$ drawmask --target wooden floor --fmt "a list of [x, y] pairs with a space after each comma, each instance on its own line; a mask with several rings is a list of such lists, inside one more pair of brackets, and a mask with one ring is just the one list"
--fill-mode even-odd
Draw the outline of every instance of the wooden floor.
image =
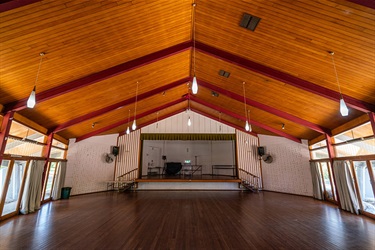
[[127, 193], [109, 192], [70, 197], [70, 199], [51, 202], [42, 206], [38, 213], [14, 217], [0, 223], [0, 249], [176, 249], [371, 249], [375, 249], [375, 221], [367, 217], [354, 215], [340, 210], [329, 204], [304, 197], [268, 192], [257, 193], [230, 191], [140, 191]]

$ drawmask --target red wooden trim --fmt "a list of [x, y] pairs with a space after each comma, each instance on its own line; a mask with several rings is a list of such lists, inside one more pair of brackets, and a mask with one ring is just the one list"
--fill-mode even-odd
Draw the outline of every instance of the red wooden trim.
[[368, 113], [369, 117], [373, 132], [373, 135], [375, 135], [375, 114], [374, 112], [370, 112]]
[[13, 121], [14, 112], [10, 112], [6, 114], [5, 114], [3, 118], [0, 130], [0, 164], [1, 164], [6, 146], [6, 145], [10, 130], [12, 121]]
[[[233, 112], [222, 108], [192, 96], [190, 98], [192, 102], [193, 101], [210, 108], [216, 110], [233, 117], [239, 119], [243, 121], [246, 121], [246, 117], [244, 117]], [[275, 134], [286, 138], [296, 142], [301, 143], [301, 139], [295, 137], [286, 133], [273, 128], [263, 124], [254, 120], [249, 121], [251, 124], [262, 128], [271, 132]]]
[[258, 134], [254, 132], [249, 132], [244, 129], [244, 127], [241, 127], [237, 125], [221, 119], [220, 121], [218, 118], [207, 113], [193, 108], [194, 109], [190, 109], [194, 112], [202, 115], [209, 118], [217, 121], [224, 124], [234, 128], [241, 131], [252, 135], [256, 137], [258, 137]]
[[[133, 97], [126, 100], [120, 102], [95, 111], [84, 115], [73, 119], [56, 127], [51, 129], [50, 132], [56, 133], [63, 130], [67, 129], [67, 128], [82, 122], [90, 119], [104, 114], [119, 108], [130, 104], [135, 102], [135, 97]], [[176, 87], [189, 81], [191, 79], [188, 77], [183, 79], [182, 79], [161, 87], [157, 88], [145, 93], [141, 94], [137, 97], [139, 101], [160, 93], [161, 93], [170, 89]]]
[[[340, 93], [327, 88], [321, 86], [296, 77], [291, 75], [266, 66], [230, 53], [196, 41], [196, 49], [197, 49], [204, 53], [220, 59], [266, 76], [288, 84], [293, 86], [315, 94], [335, 101], [339, 101], [341, 97]], [[343, 94], [344, 99], [348, 106], [363, 112], [375, 112], [375, 104], [368, 103], [351, 97]]]
[[[129, 119], [124, 119], [108, 126], [102, 128], [89, 133], [79, 137], [75, 141], [78, 142], [96, 135], [100, 134], [104, 132], [122, 125], [127, 123]], [[181, 98], [179, 99], [171, 102], [161, 106], [145, 112], [136, 116], [137, 119], [140, 119], [146, 116], [164, 109], [175, 105], [184, 101], [186, 101], [186, 98]], [[129, 118], [130, 122], [134, 120], [134, 116], [133, 116]], [[139, 125], [137, 129], [141, 128], [139, 127]]]
[[[42, 157], [46, 158], [45, 159], [44, 169], [42, 175], [42, 195], [43, 195], [45, 191], [45, 187], [46, 177], [48, 174], [48, 170], [49, 170], [48, 166], [49, 162], [50, 154], [52, 146], [53, 138], [54, 133], [50, 133], [47, 138], [46, 144], [43, 149], [43, 153]], [[42, 196], [42, 200], [44, 199]]]
[[[191, 41], [188, 41], [147, 55], [124, 63], [115, 66], [96, 73], [90, 75], [64, 84], [47, 90], [36, 94], [36, 98], [38, 103], [42, 102], [87, 86], [95, 83], [138, 68], [184, 51], [190, 48], [192, 43]], [[23, 99], [4, 105], [4, 112], [14, 111], [18, 111], [22, 110], [26, 108], [27, 97]]]
[[332, 137], [326, 134], [325, 137], [326, 137], [326, 141], [329, 158], [330, 165], [332, 174], [333, 175], [333, 179], [335, 187], [336, 194], [339, 208], [342, 208], [340, 203], [340, 199], [339, 194], [337, 189], [337, 185], [336, 181], [335, 174], [333, 167], [333, 162], [336, 155], [334, 148], [332, 144], [333, 144]]
[[375, 1], [373, 0], [348, 0], [346, 1], [352, 2], [356, 4], [364, 6], [370, 8], [375, 9]]
[[4, 3], [0, 3], [0, 12], [4, 12], [7, 11], [24, 6], [38, 2], [43, 1], [41, 0], [11, 0], [13, 1], [8, 1]]
[[[266, 105], [247, 98], [246, 97], [246, 102], [250, 105], [263, 110], [267, 112], [278, 116], [296, 123], [309, 128], [320, 133], [325, 134], [325, 133], [330, 135], [332, 134], [330, 129], [321, 126], [308, 121], [302, 119], [293, 115], [287, 113]], [[233, 99], [238, 101], [243, 102], [243, 96], [237, 94], [225, 89], [223, 89], [207, 82], [206, 82], [199, 80], [198, 81], [199, 86], [201, 86], [222, 94], [227, 96]]]

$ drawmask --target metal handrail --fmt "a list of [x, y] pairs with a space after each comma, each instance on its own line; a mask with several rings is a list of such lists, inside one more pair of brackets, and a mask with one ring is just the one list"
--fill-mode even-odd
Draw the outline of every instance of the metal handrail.
[[260, 187], [260, 177], [253, 174], [245, 170], [241, 169], [238, 170], [242, 172], [247, 175], [246, 176], [245, 178], [241, 178], [241, 176], [240, 175], [241, 180], [253, 186], [254, 188], [259, 189]]
[[[124, 174], [117, 177], [117, 180], [121, 180], [122, 179], [134, 181], [136, 178], [135, 174], [134, 173], [137, 169], [138, 171], [138, 168], [134, 168], [136, 169], [131, 170], [128, 172], [127, 172]], [[126, 176], [130, 176], [130, 178], [126, 178]]]

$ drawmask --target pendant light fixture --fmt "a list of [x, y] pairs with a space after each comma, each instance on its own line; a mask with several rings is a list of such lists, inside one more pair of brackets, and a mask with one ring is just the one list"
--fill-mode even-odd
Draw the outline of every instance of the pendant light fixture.
[[248, 130], [246, 131], [252, 132], [252, 128], [251, 123], [247, 122], [250, 121], [250, 109], [248, 109], [248, 120], [246, 121], [248, 124]]
[[190, 95], [188, 98], [188, 115], [189, 113], [187, 125], [190, 126], [191, 126], [192, 123], [190, 117]]
[[246, 119], [245, 128], [246, 131], [250, 131], [250, 127], [251, 128], [248, 121], [247, 114], [246, 101], [245, 86], [245, 82], [243, 82], [243, 90], [244, 100], [245, 116]]
[[158, 129], [158, 118], [159, 112], [156, 113], [157, 117], [156, 124], [156, 129]]
[[340, 96], [340, 112], [342, 116], [348, 116], [349, 110], [343, 98], [340, 85], [338, 76], [337, 71], [335, 64], [334, 57], [334, 52], [328, 52], [330, 53], [332, 57], [332, 61], [335, 73], [336, 79], [338, 85]]
[[27, 101], [27, 107], [30, 108], [34, 108], [34, 107], [36, 103], [36, 86], [38, 79], [41, 67], [43, 57], [45, 54], [46, 53], [42, 52], [38, 55], [40, 55], [40, 60], [38, 69], [37, 73], [36, 78], [33, 89], [31, 92], [29, 97]]
[[130, 120], [130, 110], [129, 108], [128, 117], [128, 121], [127, 125], [128, 125], [126, 130], [126, 134], [130, 134], [129, 122]]
[[197, 94], [198, 92], [198, 85], [196, 77], [195, 68], [196, 55], [195, 48], [195, 10], [196, 4], [195, 2], [191, 5], [193, 6], [192, 11], [192, 22], [193, 30], [192, 34], [193, 38], [193, 72], [194, 74], [192, 84], [192, 92], [193, 94]]
[[137, 104], [138, 88], [138, 84], [139, 84], [137, 80], [136, 95], [135, 104], [134, 119], [132, 126], [132, 130], [136, 130], [137, 126], [136, 123], [136, 116]]

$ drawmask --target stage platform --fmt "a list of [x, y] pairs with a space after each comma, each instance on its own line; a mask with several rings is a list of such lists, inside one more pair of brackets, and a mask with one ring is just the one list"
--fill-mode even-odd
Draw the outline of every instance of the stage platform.
[[154, 175], [152, 176], [144, 176], [140, 179], [136, 179], [137, 187], [138, 190], [241, 190], [239, 183], [242, 181], [236, 177], [228, 176], [197, 175], [189, 176], [178, 175], [174, 176], [162, 175]]

